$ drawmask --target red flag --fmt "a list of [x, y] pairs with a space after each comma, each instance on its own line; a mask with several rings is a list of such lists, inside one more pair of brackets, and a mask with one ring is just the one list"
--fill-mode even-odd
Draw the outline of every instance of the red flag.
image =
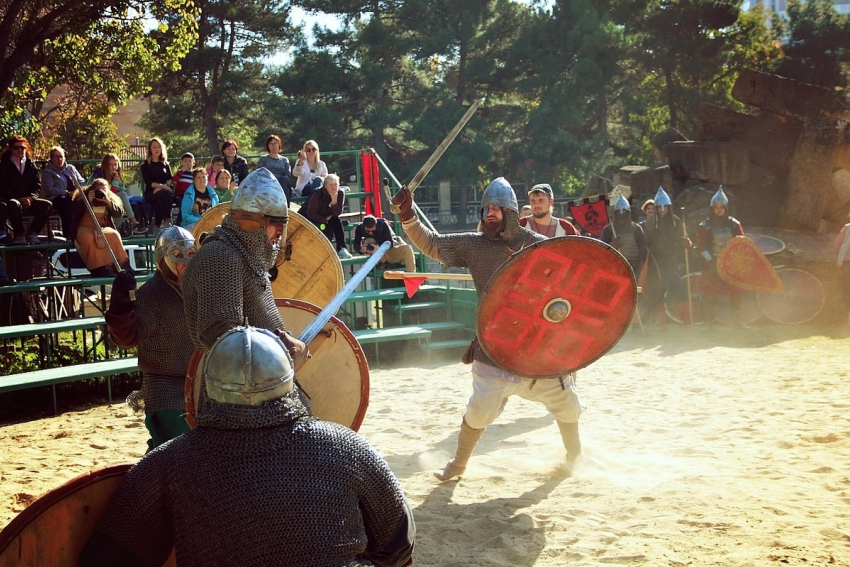
[[419, 288], [427, 279], [426, 277], [405, 277], [403, 281], [407, 292], [407, 297], [410, 298], [417, 292]]
[[599, 196], [595, 198], [588, 198], [577, 201], [568, 202], [570, 213], [578, 226], [595, 237], [600, 237], [604, 228], [609, 222], [607, 210], [608, 200], [606, 196]]
[[370, 214], [378, 218], [382, 217], [378, 163], [377, 157], [369, 149], [361, 151], [361, 162], [363, 178], [363, 191], [373, 195], [365, 199], [365, 213]]

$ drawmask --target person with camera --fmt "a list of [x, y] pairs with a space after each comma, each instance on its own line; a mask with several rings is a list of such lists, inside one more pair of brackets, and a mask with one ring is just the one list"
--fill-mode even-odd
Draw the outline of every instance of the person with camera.
[[[93, 277], [113, 277], [117, 275], [109, 249], [110, 248], [122, 269], [130, 270], [129, 258], [113, 219], [122, 217], [124, 213], [119, 197], [111, 192], [109, 183], [104, 178], [97, 178], [87, 187], [75, 192], [71, 207], [73, 215], [70, 236], [74, 239], [78, 253]], [[83, 199], [88, 199], [95, 218], [91, 215]], [[96, 219], [102, 230], [100, 231], [95, 224]]]
[[406, 272], [416, 272], [415, 260], [412, 247], [395, 234], [385, 219], [375, 217], [371, 215], [366, 215], [362, 223], [355, 228], [353, 248], [362, 254], [371, 255], [385, 242], [391, 242], [392, 246], [384, 255], [381, 264], [404, 262]]
[[318, 143], [314, 140], [308, 140], [298, 154], [297, 160], [292, 170], [292, 174], [298, 178], [293, 191], [293, 196], [309, 197], [311, 193], [321, 188], [323, 184], [324, 177], [328, 175], [328, 170], [326, 164], [320, 158], [319, 148]]

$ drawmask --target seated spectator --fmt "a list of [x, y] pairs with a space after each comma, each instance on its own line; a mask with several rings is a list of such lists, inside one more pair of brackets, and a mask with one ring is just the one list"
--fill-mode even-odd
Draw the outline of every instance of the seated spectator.
[[[12, 135], [6, 148], [0, 156], [0, 201], [6, 204], [5, 210], [0, 207], [0, 229], [4, 234], [7, 230], [7, 221], [11, 221], [14, 234], [14, 244], [40, 244], [38, 234], [46, 225], [52, 206], [49, 200], [40, 198], [41, 190], [41, 182], [38, 170], [29, 155], [30, 147], [26, 138]], [[30, 215], [34, 217], [28, 230], [24, 230], [23, 215]]]
[[72, 220], [71, 207], [72, 194], [78, 186], [83, 187], [85, 180], [74, 166], [66, 162], [64, 149], [58, 146], [54, 146], [49, 151], [50, 160], [43, 169], [41, 177], [42, 187], [42, 197], [52, 202], [53, 210], [57, 211], [61, 221], [63, 237], [70, 240], [70, 229]]
[[223, 168], [231, 173], [232, 181], [238, 185], [248, 176], [248, 165], [247, 161], [244, 157], [237, 155], [238, 149], [238, 143], [231, 139], [224, 142], [222, 146], [222, 152], [224, 159]]
[[211, 159], [210, 167], [209, 165], [206, 170], [208, 174], [208, 184], [216, 188], [217, 182], [217, 177], [218, 173], [224, 168], [224, 156], [214, 156]]
[[529, 205], [523, 205], [520, 212], [520, 218], [532, 216], [533, 212], [532, 211], [532, 207]]
[[141, 164], [141, 173], [145, 186], [145, 200], [153, 207], [155, 230], [153, 235], [157, 237], [162, 228], [162, 223], [166, 221], [166, 228], [171, 225], [171, 210], [173, 199], [173, 176], [171, 168], [167, 160], [166, 146], [160, 138], [152, 138], [148, 144], [147, 159]]
[[345, 194], [340, 189], [338, 175], [330, 174], [324, 178], [324, 183], [321, 189], [312, 193], [305, 207], [301, 208], [302, 212], [306, 209], [304, 216], [320, 229], [331, 242], [335, 239], [337, 253], [340, 258], [350, 258], [351, 254], [347, 250], [345, 242], [345, 235], [339, 215], [341, 214], [344, 206]]
[[355, 228], [353, 247], [355, 251], [359, 250], [361, 254], [372, 255], [383, 242], [391, 242], [392, 246], [381, 259], [380, 264], [393, 263], [403, 261], [407, 272], [416, 272], [414, 255], [412, 248], [394, 233], [385, 219], [368, 215], [364, 217], [362, 223]]
[[261, 157], [257, 162], [256, 167], [258, 168], [263, 167], [269, 170], [274, 176], [280, 184], [284, 191], [288, 203], [291, 203], [292, 193], [292, 189], [290, 185], [290, 176], [291, 172], [289, 159], [279, 153], [282, 148], [282, 141], [277, 135], [271, 134], [266, 141], [266, 148], [269, 153]]
[[115, 269], [112, 257], [95, 225], [84, 199], [88, 200], [110, 248], [118, 261], [122, 269], [130, 270], [129, 257], [123, 246], [121, 237], [117, 230], [113, 219], [122, 217], [124, 213], [118, 196], [109, 190], [110, 185], [105, 179], [99, 178], [81, 191], [76, 191], [72, 203], [73, 218], [71, 231], [78, 252], [92, 276], [101, 277], [114, 277], [118, 273]]
[[326, 164], [320, 159], [319, 152], [319, 147], [316, 141], [312, 140], [308, 140], [304, 145], [302, 150], [298, 151], [298, 158], [294, 167], [291, 173], [297, 176], [297, 181], [292, 194], [298, 196], [309, 197], [311, 193], [323, 185], [323, 180], [328, 174], [328, 170]]
[[181, 158], [181, 165], [179, 171], [173, 175], [174, 187], [174, 198], [181, 201], [187, 189], [193, 185], [194, 179], [195, 159], [192, 153], [186, 152]]
[[216, 186], [214, 188], [220, 203], [228, 202], [232, 200], [238, 186], [232, 180], [230, 172], [226, 170], [222, 170], [218, 173]]
[[85, 183], [89, 185], [97, 178], [104, 178], [110, 185], [110, 189], [114, 193], [121, 199], [123, 208], [129, 219], [131, 226], [133, 232], [139, 232], [139, 224], [132, 206], [122, 176], [120, 159], [115, 153], [109, 153], [104, 156], [100, 165], [93, 173]]
[[184, 194], [181, 206], [182, 218], [182, 226], [191, 232], [194, 225], [207, 210], [219, 204], [218, 196], [215, 190], [208, 185], [208, 178], [205, 168], [195, 168], [192, 173], [193, 177], [193, 185], [188, 188]]

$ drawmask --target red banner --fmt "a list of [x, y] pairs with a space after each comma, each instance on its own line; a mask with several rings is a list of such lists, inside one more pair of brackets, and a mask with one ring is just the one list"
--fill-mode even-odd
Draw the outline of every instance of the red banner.
[[586, 232], [596, 237], [600, 237], [604, 228], [609, 222], [607, 210], [608, 202], [607, 197], [603, 196], [599, 196], [597, 200], [587, 199], [576, 201], [572, 201], [568, 203], [570, 213], [577, 225]]
[[369, 149], [361, 151], [361, 160], [363, 179], [363, 191], [373, 195], [365, 198], [365, 213], [372, 215], [378, 218], [382, 218], [382, 213], [380, 191], [380, 182], [377, 156]]

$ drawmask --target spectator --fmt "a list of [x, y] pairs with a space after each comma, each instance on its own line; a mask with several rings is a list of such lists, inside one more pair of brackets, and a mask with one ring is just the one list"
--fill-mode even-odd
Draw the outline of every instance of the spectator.
[[186, 190], [183, 197], [181, 206], [182, 216], [182, 226], [191, 232], [194, 225], [207, 210], [219, 204], [218, 196], [213, 188], [208, 185], [208, 178], [205, 168], [196, 168], [192, 171], [193, 181], [193, 185]]
[[123, 217], [123, 212], [120, 200], [117, 195], [111, 192], [109, 183], [103, 177], [93, 180], [91, 185], [75, 193], [72, 205], [73, 218], [71, 232], [76, 244], [77, 250], [92, 276], [99, 277], [114, 277], [118, 273], [114, 266], [112, 256], [100, 236], [100, 232], [95, 225], [84, 199], [88, 199], [109, 246], [122, 269], [130, 271], [129, 258], [123, 246], [121, 238], [112, 219]]
[[188, 151], [181, 156], [181, 165], [179, 170], [175, 174], [172, 179], [174, 183], [174, 204], [178, 205], [178, 211], [176, 221], [177, 226], [184, 226], [182, 220], [182, 203], [183, 197], [188, 188], [194, 184], [193, 171], [195, 168], [195, 162], [194, 155]]
[[269, 153], [261, 157], [257, 162], [256, 167], [263, 167], [269, 170], [279, 182], [284, 191], [288, 203], [291, 203], [292, 193], [292, 189], [290, 185], [290, 180], [291, 170], [289, 161], [287, 157], [280, 154], [282, 147], [281, 139], [276, 135], [273, 134], [268, 136], [265, 146]]
[[107, 153], [102, 160], [100, 165], [89, 178], [86, 183], [90, 185], [95, 178], [104, 178], [110, 185], [111, 191], [121, 199], [123, 208], [130, 221], [133, 232], [137, 231], [138, 223], [131, 205], [129, 196], [126, 190], [121, 171], [121, 166], [119, 157], [113, 153]]
[[49, 151], [50, 160], [43, 169], [41, 177], [42, 185], [42, 197], [52, 202], [53, 210], [57, 211], [61, 221], [63, 236], [70, 240], [70, 230], [72, 221], [71, 202], [77, 186], [85, 185], [85, 180], [73, 165], [69, 164], [65, 161], [65, 150], [58, 146], [54, 146]]
[[207, 167], [207, 170], [209, 181], [208, 181], [211, 186], [216, 187], [217, 183], [217, 176], [220, 171], [224, 169], [224, 156], [215, 156], [211, 158], [211, 162], [209, 167]]
[[230, 202], [237, 188], [237, 184], [233, 183], [230, 172], [224, 169], [218, 172], [216, 185], [214, 189], [217, 194], [220, 203]]
[[352, 257], [346, 248], [345, 236], [340, 217], [344, 206], [345, 194], [340, 189], [338, 175], [330, 174], [324, 178], [324, 182], [321, 190], [312, 193], [307, 203], [305, 217], [321, 230], [329, 240], [336, 240], [336, 248], [338, 256], [343, 259]]
[[248, 165], [247, 161], [244, 157], [237, 155], [238, 149], [238, 145], [235, 140], [229, 139], [224, 142], [222, 146], [222, 153], [224, 157], [224, 161], [223, 168], [231, 173], [233, 182], [238, 186], [248, 175]]
[[[6, 230], [7, 220], [11, 221], [14, 234], [14, 244], [40, 244], [38, 234], [46, 225], [52, 205], [49, 200], [40, 198], [41, 190], [41, 182], [38, 170], [29, 155], [30, 146], [26, 138], [12, 135], [6, 148], [0, 156], [0, 199], [6, 206], [5, 210], [0, 207], [0, 227]], [[28, 231], [24, 230], [23, 217], [25, 214], [34, 216]]]
[[147, 160], [141, 164], [141, 173], [145, 186], [145, 199], [154, 208], [155, 237], [162, 229], [162, 222], [166, 221], [166, 228], [171, 225], [170, 221], [173, 198], [173, 174], [167, 159], [167, 151], [164, 142], [158, 138], [152, 138], [148, 144]]
[[328, 174], [328, 170], [325, 163], [320, 158], [319, 146], [315, 140], [308, 140], [304, 145], [302, 150], [298, 152], [298, 159], [292, 171], [293, 174], [297, 176], [297, 181], [294, 189], [293, 194], [297, 196], [309, 197], [312, 192], [323, 186], [323, 180]]
[[523, 205], [523, 206], [520, 211], [520, 217], [522, 218], [532, 216], [533, 213], [532, 208], [530, 205]]
[[0, 287], [6, 286], [13, 285], [18, 282], [14, 279], [9, 277], [5, 269], [2, 259], [0, 259]]
[[395, 235], [385, 219], [368, 215], [364, 217], [362, 223], [355, 228], [353, 247], [355, 251], [359, 250], [361, 254], [372, 255], [383, 242], [391, 242], [392, 246], [384, 255], [381, 261], [383, 264], [403, 261], [407, 272], [416, 272], [414, 255], [412, 248], [399, 237]]

